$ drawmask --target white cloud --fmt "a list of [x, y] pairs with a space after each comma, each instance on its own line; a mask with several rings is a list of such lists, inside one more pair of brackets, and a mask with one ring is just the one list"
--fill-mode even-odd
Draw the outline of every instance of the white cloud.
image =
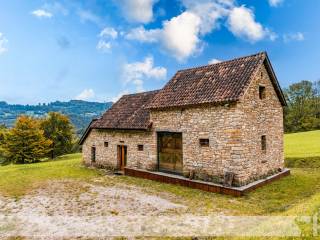
[[85, 23], [87, 22], [91, 22], [99, 26], [102, 25], [102, 21], [101, 18], [88, 10], [79, 9], [77, 13], [80, 18], [81, 22]]
[[110, 51], [112, 46], [111, 43], [104, 40], [99, 40], [99, 41], [96, 47], [98, 49], [96, 50], [101, 50], [102, 52], [106, 52]]
[[188, 12], [190, 12], [196, 14], [201, 20], [200, 29], [200, 33], [203, 35], [209, 33], [214, 29], [218, 28], [219, 26], [219, 20], [224, 17], [228, 15], [230, 8], [234, 6], [234, 1], [232, 0], [204, 0], [200, 1], [188, 0], [182, 0], [182, 1]]
[[61, 14], [65, 16], [67, 16], [69, 14], [69, 10], [62, 4], [58, 2], [55, 2], [51, 3], [47, 3], [43, 5], [42, 9], [43, 9], [53, 14], [54, 15]]
[[118, 36], [118, 32], [113, 28], [107, 28], [109, 27], [105, 28], [100, 32], [99, 36], [102, 37], [109, 37], [113, 39], [116, 39]]
[[163, 22], [162, 28], [150, 29], [146, 29], [142, 26], [130, 30], [124, 37], [129, 40], [134, 40], [146, 43], [159, 43], [163, 49], [178, 60], [182, 61], [202, 51], [204, 44], [203, 37], [208, 34], [219, 28], [222, 21], [227, 21], [227, 28], [236, 36], [254, 42], [268, 38], [272, 41], [276, 40], [278, 36], [267, 28], [263, 27], [260, 23], [256, 22], [254, 12], [250, 9], [243, 6], [237, 6], [236, 0], [201, 0], [197, 1], [191, 0], [180, 0], [185, 9], [181, 14]]
[[276, 7], [283, 3], [284, 0], [268, 0], [270, 6], [275, 7]]
[[241, 7], [236, 7], [232, 9], [229, 15], [228, 22], [228, 27], [229, 29], [235, 36], [246, 39], [252, 42], [255, 42], [263, 39], [268, 36], [271, 40], [275, 40], [275, 34], [273, 33], [269, 30], [265, 28], [259, 23], [255, 21], [255, 16], [252, 10], [243, 6], [239, 6]]
[[187, 58], [191, 55], [197, 52], [199, 45], [200, 41], [199, 37], [201, 20], [196, 14], [189, 12], [184, 12], [178, 16], [173, 18], [169, 21], [165, 21], [163, 24], [163, 31], [162, 40], [163, 44], [167, 50], [173, 54], [179, 61], [183, 60]]
[[0, 32], [0, 55], [6, 52], [7, 51], [8, 51], [7, 47], [6, 46], [8, 42], [8, 40], [4, 37], [3, 33]]
[[296, 41], [304, 41], [305, 39], [304, 34], [300, 32], [298, 32], [296, 33], [284, 34], [283, 37], [283, 41], [287, 43], [287, 42]]
[[216, 60], [215, 58], [210, 60], [209, 59], [208, 64], [216, 64], [222, 62], [221, 60], [217, 59]]
[[219, 20], [223, 18], [227, 15], [234, 3], [233, 0], [204, 0], [200, 1], [184, 0], [182, 1], [187, 10], [175, 18], [174, 16], [171, 20], [163, 22], [163, 28], [162, 43], [167, 51], [168, 51], [177, 59], [181, 61], [193, 55], [202, 51], [202, 42], [201, 37], [213, 31], [214, 29], [219, 28]]
[[128, 21], [136, 22], [141, 23], [148, 23], [152, 21], [153, 19], [153, 7], [156, 2], [158, 2], [158, 0], [118, 0], [117, 2], [121, 8], [124, 15]]
[[161, 29], [155, 29], [147, 30], [142, 26], [135, 28], [130, 30], [125, 36], [126, 39], [131, 40], [136, 40], [141, 42], [145, 42], [149, 43], [158, 42], [162, 32]]
[[143, 86], [144, 80], [149, 79], [156, 79], [158, 80], [165, 79], [167, 74], [167, 69], [163, 67], [155, 67], [153, 57], [147, 57], [144, 61], [140, 62], [128, 63], [123, 66], [123, 76], [124, 84], [127, 85], [131, 83], [135, 86], [137, 92], [139, 92], [144, 91]]
[[49, 18], [53, 17], [53, 14], [43, 9], [39, 9], [32, 11], [31, 14], [39, 18]]
[[85, 89], [74, 99], [79, 100], [81, 100], [86, 101], [94, 98], [95, 97], [95, 93], [93, 89]]
[[126, 36], [127, 39], [140, 41], [141, 42], [153, 43], [158, 42], [164, 47], [164, 49], [180, 61], [181, 61], [198, 52], [201, 51], [200, 41], [199, 37], [201, 20], [196, 14], [189, 12], [183, 12], [182, 14], [172, 18], [171, 20], [165, 21], [163, 23], [163, 28], [159, 29], [155, 29], [147, 30], [143, 27], [139, 27], [131, 30]]
[[112, 41], [118, 38], [118, 32], [113, 28], [111, 28], [107, 27], [109, 28], [105, 28], [100, 32], [99, 36], [100, 40], [99, 39], [98, 43], [96, 47], [97, 49], [102, 51], [103, 52], [108, 52], [111, 50], [112, 46]]

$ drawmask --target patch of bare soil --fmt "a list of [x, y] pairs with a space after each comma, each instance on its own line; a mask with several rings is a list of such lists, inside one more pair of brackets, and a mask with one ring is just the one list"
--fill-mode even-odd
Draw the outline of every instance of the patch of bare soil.
[[[102, 219], [110, 217], [150, 216], [169, 215], [185, 210], [185, 206], [174, 203], [166, 198], [146, 193], [140, 188], [133, 186], [120, 185], [104, 186], [98, 183], [89, 183], [67, 180], [69, 181], [53, 181], [29, 194], [19, 199], [0, 197], [0, 236], [14, 236], [19, 233], [25, 236], [44, 236], [47, 240], [49, 232], [51, 236], [64, 236], [66, 229], [82, 230], [87, 228], [85, 219], [87, 218], [99, 225]], [[74, 222], [69, 220], [74, 218]]]

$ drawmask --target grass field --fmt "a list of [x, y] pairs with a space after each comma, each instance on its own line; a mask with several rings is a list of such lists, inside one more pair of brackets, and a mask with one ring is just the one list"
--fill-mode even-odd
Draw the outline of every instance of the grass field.
[[93, 170], [89, 170], [83, 166], [80, 161], [81, 154], [72, 154], [59, 158], [55, 161], [52, 161], [39, 163], [24, 165], [9, 165], [0, 167], [0, 194], [7, 196], [11, 196], [18, 197], [24, 194], [33, 189], [41, 186], [44, 182], [48, 180], [71, 179], [82, 179], [84, 180], [97, 177], [99, 173]]
[[[109, 186], [121, 184], [143, 188], [146, 193], [157, 195], [160, 193], [168, 194], [174, 197], [175, 202], [188, 206], [187, 213], [207, 214], [248, 215], [283, 215], [302, 216], [311, 215], [318, 211], [320, 207], [320, 170], [316, 167], [320, 166], [320, 131], [313, 131], [304, 133], [290, 134], [285, 136], [285, 151], [287, 164], [293, 166], [291, 176], [287, 177], [258, 189], [241, 198], [236, 198], [219, 194], [209, 193], [183, 187], [128, 177], [115, 177], [107, 176], [101, 177], [103, 171], [88, 169], [81, 165], [81, 154], [68, 155], [54, 161], [27, 165], [12, 165], [0, 167], [0, 195], [11, 197], [18, 199], [34, 189], [38, 188], [47, 181], [70, 179], [93, 183], [103, 186]], [[309, 234], [311, 231], [311, 226], [308, 225], [303, 228]], [[310, 164], [307, 161], [311, 159], [314, 163]], [[96, 179], [100, 179], [97, 184]]]
[[284, 139], [285, 143], [285, 156], [288, 158], [295, 158], [302, 157], [300, 158], [316, 157], [320, 157], [320, 130], [316, 131], [304, 132], [300, 133], [286, 134]]
[[304, 132], [300, 133], [286, 134], [284, 139], [285, 143], [285, 153], [286, 163], [288, 167], [311, 168], [320, 168], [320, 130], [317, 131]]

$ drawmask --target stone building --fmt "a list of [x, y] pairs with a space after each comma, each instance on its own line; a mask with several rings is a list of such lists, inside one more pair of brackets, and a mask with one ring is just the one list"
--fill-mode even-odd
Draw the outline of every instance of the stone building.
[[227, 175], [232, 177], [232, 186], [242, 186], [254, 181], [282, 171], [284, 167], [283, 142], [283, 108], [286, 102], [274, 72], [267, 54], [264, 52], [215, 64], [178, 71], [170, 81], [160, 90], [122, 96], [100, 119], [93, 120], [80, 141], [83, 146], [83, 160], [88, 165], [94, 165], [119, 170], [126, 168], [165, 172], [210, 182], [222, 183]]

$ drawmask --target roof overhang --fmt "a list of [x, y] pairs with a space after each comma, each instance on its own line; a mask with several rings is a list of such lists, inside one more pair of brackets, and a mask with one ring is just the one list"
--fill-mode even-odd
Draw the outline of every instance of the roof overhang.
[[272, 65], [269, 58], [267, 54], [266, 53], [266, 57], [264, 61], [265, 66], [268, 72], [275, 90], [280, 101], [282, 105], [283, 106], [287, 106], [287, 102], [284, 95], [277, 78], [272, 66]]
[[91, 130], [95, 129], [98, 130], [115, 131], [141, 131], [146, 132], [150, 130], [151, 129], [143, 128], [111, 128], [95, 127], [91, 127], [91, 124], [90, 124], [83, 135], [82, 136], [78, 144], [82, 146], [86, 139], [89, 135], [91, 131]]

